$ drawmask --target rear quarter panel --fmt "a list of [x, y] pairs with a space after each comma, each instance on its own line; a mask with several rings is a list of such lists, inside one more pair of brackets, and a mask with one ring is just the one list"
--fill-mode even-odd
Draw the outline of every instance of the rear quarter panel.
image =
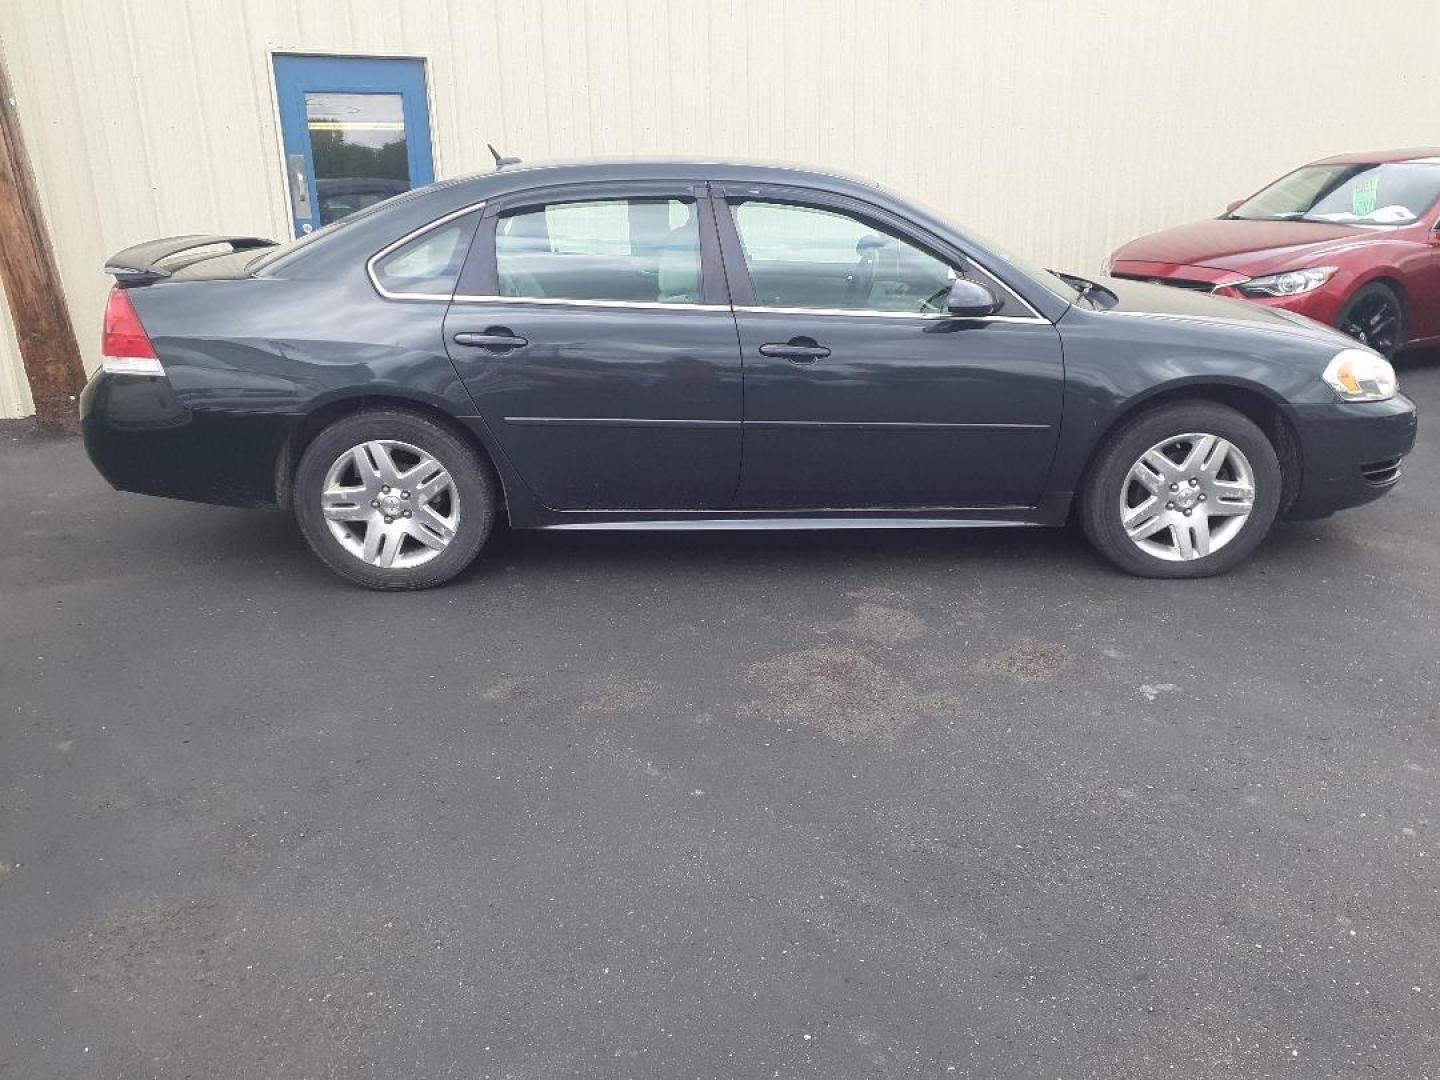
[[413, 401], [460, 417], [474, 412], [443, 345], [444, 301], [388, 302], [378, 296], [363, 273], [320, 279], [249, 278], [163, 282], [129, 291], [168, 377], [139, 383], [112, 379], [96, 385], [89, 410], [105, 424], [91, 424], [94, 438], [106, 441], [99, 456], [132, 474], [109, 479], [123, 488], [233, 505], [269, 505], [284, 499], [278, 484], [296, 433], [309, 413], [347, 398], [376, 397]]
[[442, 330], [446, 304], [441, 301], [388, 302], [379, 297], [362, 274], [342, 280], [260, 278], [168, 283], [132, 291], [132, 298], [179, 399], [189, 407], [244, 412], [304, 413], [331, 398], [358, 389], [378, 390], [468, 412], [468, 400], [444, 349]]

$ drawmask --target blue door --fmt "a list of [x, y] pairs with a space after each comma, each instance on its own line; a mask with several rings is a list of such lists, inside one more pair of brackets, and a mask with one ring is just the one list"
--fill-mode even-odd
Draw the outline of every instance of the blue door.
[[398, 193], [434, 182], [424, 62], [420, 60], [276, 55], [274, 64], [294, 230], [297, 237]]

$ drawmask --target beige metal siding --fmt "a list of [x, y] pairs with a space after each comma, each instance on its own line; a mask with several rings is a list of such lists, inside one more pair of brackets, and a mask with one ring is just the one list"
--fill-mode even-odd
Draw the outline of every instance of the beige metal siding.
[[4, 292], [0, 289], [0, 419], [28, 416], [34, 411], [29, 389], [19, 354], [7, 307], [4, 307]]
[[[104, 255], [140, 239], [195, 230], [286, 234], [288, 219], [268, 51], [418, 56], [428, 60], [437, 175], [455, 175], [488, 167], [487, 140], [525, 158], [645, 154], [782, 158], [871, 175], [1046, 263], [1092, 273], [1113, 246], [1140, 233], [1210, 214], [1299, 162], [1346, 150], [1440, 143], [1440, 86], [1433, 54], [1440, 32], [1440, 7], [1431, 0], [1394, 0], [1362, 9], [1349, 0], [1284, 0], [1220, 8], [1206, 0], [702, 0], [516, 0], [333, 0], [302, 4], [286, 0], [0, 0], [3, 43], [82, 348], [93, 363], [107, 281], [99, 271]], [[29, 411], [12, 337], [0, 332], [0, 416]]]

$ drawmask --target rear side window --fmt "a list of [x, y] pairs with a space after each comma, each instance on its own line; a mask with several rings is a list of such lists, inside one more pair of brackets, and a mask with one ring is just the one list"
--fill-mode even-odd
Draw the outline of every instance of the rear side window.
[[495, 247], [500, 296], [538, 299], [601, 300], [653, 303], [698, 303], [701, 298], [701, 251], [697, 207], [693, 200], [650, 198], [556, 203], [501, 217], [496, 226]]
[[463, 216], [420, 235], [376, 260], [373, 266], [374, 278], [384, 293], [399, 296], [442, 296], [447, 298], [454, 292], [478, 219], [478, 211]]

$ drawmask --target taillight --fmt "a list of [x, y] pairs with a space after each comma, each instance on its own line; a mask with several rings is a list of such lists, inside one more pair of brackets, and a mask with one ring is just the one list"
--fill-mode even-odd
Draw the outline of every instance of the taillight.
[[140, 321], [126, 290], [115, 285], [110, 292], [104, 316], [101, 351], [101, 367], [106, 373], [132, 375], [161, 376], [165, 373], [149, 337]]

